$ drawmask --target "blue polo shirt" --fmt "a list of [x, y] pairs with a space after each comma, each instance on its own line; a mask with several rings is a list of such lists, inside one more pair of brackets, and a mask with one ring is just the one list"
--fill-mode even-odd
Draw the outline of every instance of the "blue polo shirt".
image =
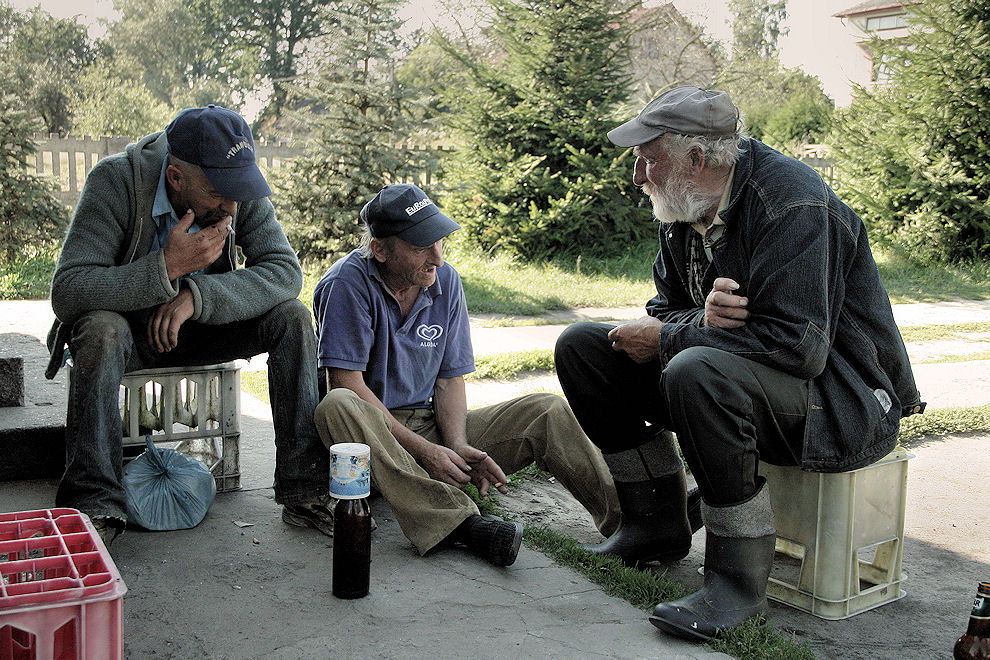
[[313, 305], [318, 341], [318, 362], [321, 367], [332, 367], [364, 372], [364, 382], [389, 409], [425, 408], [430, 406], [436, 379], [462, 376], [475, 370], [466, 305], [459, 276], [453, 267], [446, 263], [436, 270], [436, 282], [431, 286], [422, 290], [404, 321], [399, 304], [383, 282], [374, 258], [365, 258], [356, 250], [332, 265], [316, 286]]

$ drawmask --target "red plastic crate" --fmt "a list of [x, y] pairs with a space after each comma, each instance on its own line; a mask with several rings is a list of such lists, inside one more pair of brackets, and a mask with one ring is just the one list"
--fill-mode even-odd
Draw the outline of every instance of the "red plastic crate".
[[122, 657], [122, 598], [127, 589], [110, 556], [87, 516], [74, 509], [53, 509], [0, 514], [0, 660], [97, 659]]

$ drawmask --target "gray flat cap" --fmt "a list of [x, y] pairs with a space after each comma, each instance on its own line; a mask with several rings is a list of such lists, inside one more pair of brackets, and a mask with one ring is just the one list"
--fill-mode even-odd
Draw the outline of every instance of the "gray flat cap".
[[692, 86], [682, 86], [668, 90], [648, 103], [638, 116], [608, 132], [608, 139], [618, 146], [629, 147], [642, 145], [670, 132], [686, 135], [697, 135], [712, 138], [732, 137], [737, 129], [739, 112], [727, 93], [719, 90], [707, 90]]

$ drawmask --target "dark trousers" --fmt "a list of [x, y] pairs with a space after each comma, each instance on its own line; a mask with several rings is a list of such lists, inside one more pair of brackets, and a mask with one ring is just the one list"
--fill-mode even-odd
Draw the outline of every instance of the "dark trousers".
[[259, 318], [214, 327], [187, 320], [180, 329], [177, 347], [165, 354], [157, 353], [146, 340], [145, 313], [127, 317], [113, 312], [98, 311], [85, 314], [74, 324], [69, 346], [72, 355], [66, 427], [66, 467], [56, 495], [56, 504], [80, 509], [91, 516], [109, 516], [126, 520], [126, 499], [122, 483], [122, 423], [119, 408], [119, 389], [123, 373], [148, 368], [208, 364], [268, 353], [268, 373], [276, 448], [275, 501], [289, 505], [327, 495], [329, 463], [328, 453], [317, 434], [313, 418], [317, 397], [315, 341], [310, 312], [298, 299], [279, 304]]
[[780, 465], [800, 464], [810, 382], [718, 349], [697, 346], [680, 352], [662, 369], [659, 359], [643, 365], [633, 361], [624, 353], [613, 350], [606, 334], [615, 326], [595, 323], [578, 323], [567, 328], [557, 341], [555, 352], [556, 369], [565, 395], [587, 435], [606, 454], [635, 448], [651, 439], [660, 427], [674, 432], [706, 503], [713, 506], [729, 506], [748, 500], [757, 490], [758, 460]]

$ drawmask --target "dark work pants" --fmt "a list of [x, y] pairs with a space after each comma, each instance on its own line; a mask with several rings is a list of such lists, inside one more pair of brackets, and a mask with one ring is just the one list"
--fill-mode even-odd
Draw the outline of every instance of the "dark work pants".
[[147, 342], [144, 313], [127, 317], [110, 311], [96, 311], [83, 315], [73, 326], [70, 345], [73, 363], [70, 379], [66, 428], [66, 467], [56, 495], [56, 505], [78, 508], [91, 516], [109, 516], [126, 521], [126, 499], [122, 483], [122, 423], [119, 408], [119, 389], [123, 373], [148, 368], [209, 364], [268, 353], [268, 372], [276, 450], [275, 501], [288, 505], [328, 495], [329, 456], [316, 431], [313, 416], [317, 402], [316, 352], [310, 312], [299, 300], [292, 300], [279, 304], [259, 318], [214, 327], [187, 320], [180, 328], [177, 348], [160, 355]]
[[713, 506], [728, 506], [744, 502], [756, 493], [758, 460], [780, 465], [800, 464], [810, 382], [715, 348], [695, 347], [680, 352], [662, 369], [658, 360], [643, 365], [633, 361], [624, 353], [613, 350], [606, 334], [615, 326], [595, 323], [578, 323], [567, 328], [557, 341], [555, 352], [556, 369], [565, 395], [587, 435], [606, 454], [635, 448], [651, 439], [660, 427], [674, 432], [706, 503]]

